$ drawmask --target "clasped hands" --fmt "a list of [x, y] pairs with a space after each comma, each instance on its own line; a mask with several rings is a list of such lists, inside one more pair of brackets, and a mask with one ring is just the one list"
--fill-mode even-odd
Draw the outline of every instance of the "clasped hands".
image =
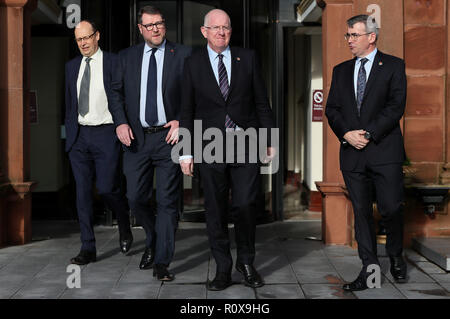
[[352, 130], [354, 131], [349, 131], [345, 134], [343, 138], [350, 144], [354, 147], [359, 150], [365, 148], [370, 141], [363, 136], [367, 132], [364, 130]]

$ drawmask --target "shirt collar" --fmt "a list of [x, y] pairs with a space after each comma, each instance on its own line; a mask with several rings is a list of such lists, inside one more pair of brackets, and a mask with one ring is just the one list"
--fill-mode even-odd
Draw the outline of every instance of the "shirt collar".
[[[157, 47], [157, 49], [162, 51], [164, 53], [166, 43], [166, 39], [164, 39], [164, 40], [161, 44], [161, 45]], [[145, 41], [144, 51], [145, 53], [149, 53], [152, 49], [152, 47], [150, 47]]]
[[376, 47], [371, 53], [364, 57], [358, 57], [356, 62], [359, 63], [360, 63], [361, 59], [364, 58], [368, 59], [369, 61], [369, 62], [373, 63], [374, 60], [378, 50], [377, 49]]
[[[207, 46], [209, 56], [211, 60], [215, 60], [218, 56], [218, 53], [214, 51], [214, 50], [210, 48], [209, 43]], [[225, 58], [229, 58], [231, 61], [231, 51], [229, 46], [227, 46], [227, 48], [221, 53]]]
[[[90, 58], [95, 61], [101, 58], [102, 56], [102, 52], [100, 48], [100, 46], [98, 49]], [[83, 57], [84, 60], [88, 59], [86, 58], [88, 57]]]

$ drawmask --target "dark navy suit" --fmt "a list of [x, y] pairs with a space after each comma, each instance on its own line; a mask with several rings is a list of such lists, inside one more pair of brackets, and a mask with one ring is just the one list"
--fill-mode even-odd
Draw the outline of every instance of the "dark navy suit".
[[[82, 246], [80, 250], [96, 251], [95, 238], [93, 228], [93, 203], [92, 186], [95, 178], [97, 190], [108, 206], [117, 216], [120, 232], [130, 232], [130, 228], [127, 201], [120, 188], [119, 178], [120, 166], [120, 143], [115, 134], [115, 125], [107, 124], [95, 126], [83, 126], [78, 123], [78, 104], [77, 81], [83, 56], [78, 56], [66, 64], [66, 79], [65, 100], [66, 108], [65, 117], [66, 139], [66, 150], [69, 156], [76, 184], [76, 197], [77, 209], [80, 225]], [[110, 97], [112, 73], [117, 61], [117, 56], [103, 51], [103, 83], [109, 105]], [[90, 108], [95, 107], [90, 104]]]
[[[170, 129], [153, 132], [145, 132], [140, 120], [141, 70], [145, 43], [141, 43], [119, 52], [119, 60], [112, 87], [113, 98], [111, 107], [114, 118], [115, 125], [127, 124], [131, 127], [134, 137], [130, 147], [124, 147], [124, 171], [127, 181], [127, 196], [131, 210], [146, 232], [146, 247], [155, 251], [154, 263], [168, 266], [173, 258], [175, 241], [175, 230], [177, 226], [178, 204], [180, 196], [181, 170], [179, 164], [172, 161], [171, 156], [172, 145], [166, 143], [165, 139]], [[166, 40], [164, 55], [162, 83], [162, 92], [164, 108], [167, 122], [174, 120], [179, 120], [180, 114], [182, 76], [185, 58], [190, 55], [192, 49]], [[156, 189], [157, 217], [152, 211], [149, 205], [153, 190], [153, 180], [156, 174]]]

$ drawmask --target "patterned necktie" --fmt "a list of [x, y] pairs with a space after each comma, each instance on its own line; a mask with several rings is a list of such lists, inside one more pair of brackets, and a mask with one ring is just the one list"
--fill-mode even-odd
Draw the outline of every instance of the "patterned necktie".
[[357, 104], [358, 116], [360, 116], [360, 112], [362, 101], [363, 101], [364, 93], [366, 85], [366, 71], [364, 66], [367, 61], [368, 63], [368, 58], [364, 58], [360, 60], [361, 63], [357, 79]]
[[[229, 86], [227, 72], [225, 66], [223, 62], [223, 56], [224, 55], [220, 54], [218, 55], [219, 59], [218, 67], [219, 79], [219, 84], [222, 95], [225, 101], [227, 100], [229, 92]], [[236, 125], [227, 114], [225, 120], [225, 128], [235, 129]]]
[[154, 124], [158, 122], [157, 105], [157, 68], [155, 54], [158, 48], [152, 48], [152, 53], [150, 57], [149, 63], [147, 83], [146, 110], [145, 108], [145, 119], [149, 126], [153, 126]]
[[78, 103], [78, 111], [80, 115], [84, 117], [89, 111], [89, 98], [90, 76], [90, 66], [89, 62], [93, 59], [89, 57], [85, 59], [86, 64], [84, 72], [82, 78], [80, 86], [79, 100]]

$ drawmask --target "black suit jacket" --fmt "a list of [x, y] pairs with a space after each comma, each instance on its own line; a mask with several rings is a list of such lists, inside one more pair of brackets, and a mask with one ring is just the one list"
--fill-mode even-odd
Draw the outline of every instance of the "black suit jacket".
[[[141, 43], [119, 52], [119, 62], [114, 75], [114, 79], [112, 85], [112, 105], [111, 107], [115, 125], [128, 124], [132, 129], [135, 139], [131, 147], [132, 150], [137, 150], [143, 145], [144, 137], [144, 132], [139, 118], [140, 110], [141, 70], [143, 54], [145, 43]], [[182, 72], [186, 57], [190, 55], [191, 49], [182, 45], [166, 41], [164, 57], [164, 61], [162, 83], [162, 90], [165, 110], [167, 121], [180, 120], [180, 108]]]
[[[77, 138], [79, 129], [78, 118], [78, 103], [77, 82], [80, 66], [83, 58], [81, 55], [66, 63], [65, 70], [65, 104], [66, 108], [65, 115], [66, 143], [66, 151], [69, 152]], [[117, 55], [103, 51], [103, 81], [108, 101], [108, 107], [111, 113], [111, 85], [113, 74], [113, 70], [115, 69], [117, 62]]]
[[341, 144], [340, 151], [340, 164], [341, 170], [348, 171], [363, 169], [366, 163], [373, 165], [379, 165], [393, 163], [402, 163], [405, 158], [404, 146], [399, 121], [403, 115], [406, 102], [406, 85], [405, 65], [403, 60], [393, 56], [378, 51], [375, 57], [365, 90], [359, 117], [358, 117], [354, 85], [354, 70], [356, 58], [344, 62], [336, 66], [333, 71], [332, 82], [326, 106], [326, 115], [331, 128], [341, 142], [346, 132], [353, 130], [363, 129], [371, 133], [373, 139], [363, 150], [358, 150], [349, 144]]
[[212, 68], [206, 46], [194, 52], [186, 61], [183, 78], [182, 113], [180, 126], [189, 130], [193, 139], [194, 127], [194, 120], [202, 120], [203, 131], [209, 128], [218, 128], [224, 131], [226, 113], [239, 126], [244, 129], [251, 128], [274, 128], [273, 114], [268, 101], [266, 90], [256, 59], [254, 51], [237, 47], [230, 47], [232, 60], [231, 69], [231, 79], [228, 99], [224, 100]]

